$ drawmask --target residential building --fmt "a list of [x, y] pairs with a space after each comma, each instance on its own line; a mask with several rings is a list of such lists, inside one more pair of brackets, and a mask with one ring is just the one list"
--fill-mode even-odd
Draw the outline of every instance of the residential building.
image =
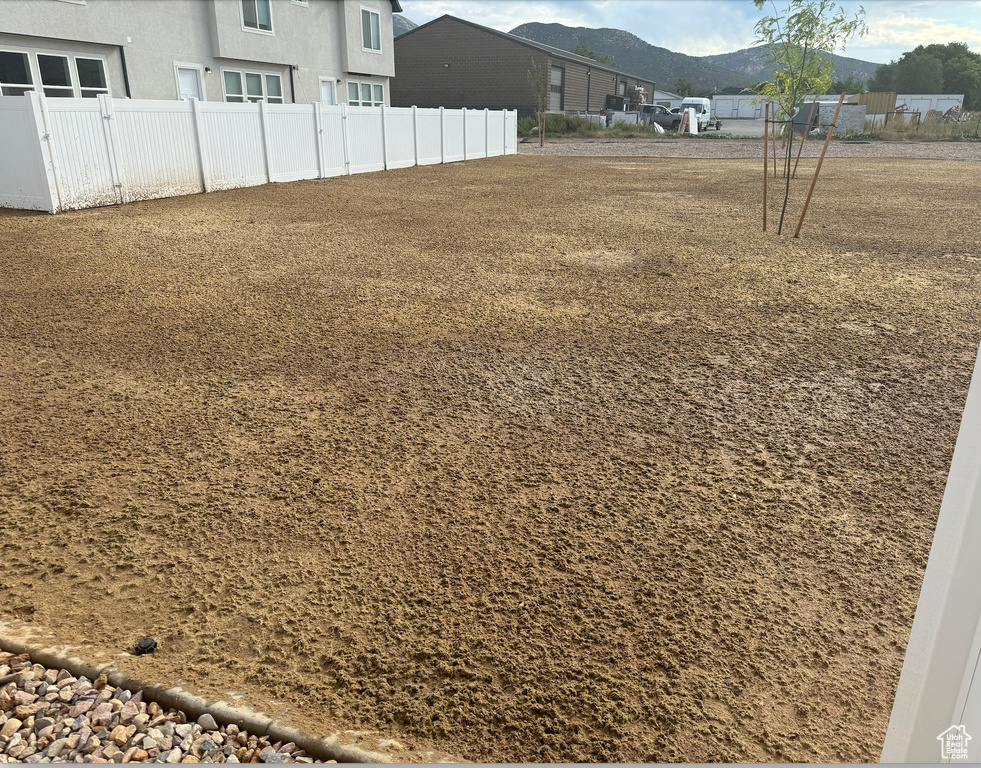
[[0, 10], [0, 95], [18, 95], [33, 89], [49, 97], [95, 97], [104, 92], [118, 98], [151, 99], [188, 99], [237, 102], [390, 104], [389, 84], [394, 72], [393, 13], [401, 11], [398, 0], [2, 0]]
[[650, 103], [655, 83], [591, 59], [448, 15], [444, 15], [394, 38], [396, 75], [392, 83], [392, 104], [398, 106], [515, 109], [523, 116], [535, 111], [536, 98], [528, 77], [534, 63], [544, 68], [548, 82], [550, 111], [599, 111], [609, 108], [621, 109], [634, 105]]

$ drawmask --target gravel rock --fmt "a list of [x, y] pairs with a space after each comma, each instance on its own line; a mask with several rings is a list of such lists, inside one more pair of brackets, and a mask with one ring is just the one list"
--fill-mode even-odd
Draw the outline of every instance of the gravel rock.
[[93, 683], [83, 677], [77, 679], [65, 670], [46, 669], [8, 653], [0, 652], [0, 677], [13, 676], [9, 683], [0, 688], [0, 763], [85, 762], [93, 763], [126, 762], [190, 763], [197, 762], [309, 762], [293, 743], [269, 745], [268, 738], [244, 731], [234, 725], [219, 726], [212, 715], [204, 714], [195, 722], [186, 722], [186, 715], [176, 710], [165, 710], [156, 702], [144, 703], [142, 691], [133, 693], [108, 686], [104, 673]]
[[218, 729], [217, 723], [212, 715], [208, 713], [204, 713], [198, 718], [197, 722], [205, 731], [213, 731]]

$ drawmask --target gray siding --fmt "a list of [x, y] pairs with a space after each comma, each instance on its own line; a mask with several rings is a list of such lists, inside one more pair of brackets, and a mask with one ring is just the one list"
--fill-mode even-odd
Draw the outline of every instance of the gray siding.
[[565, 68], [565, 79], [562, 107], [565, 111], [601, 110], [605, 105], [606, 95], [615, 93], [616, 84], [626, 81], [629, 87], [640, 84], [651, 94], [653, 83], [574, 59], [552, 54], [520, 41], [450, 17], [443, 17], [395, 39], [396, 75], [392, 82], [392, 105], [399, 106], [516, 109], [522, 114], [534, 112], [535, 98], [527, 77], [533, 61], [538, 61], [550, 71], [552, 64]]

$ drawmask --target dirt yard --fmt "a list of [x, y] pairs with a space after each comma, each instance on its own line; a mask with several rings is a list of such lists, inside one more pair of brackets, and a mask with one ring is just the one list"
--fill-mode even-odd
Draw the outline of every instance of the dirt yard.
[[34, 627], [94, 662], [118, 656], [146, 632], [160, 642], [156, 655], [118, 659], [133, 676], [228, 700], [231, 695], [309, 731], [359, 731], [358, 743], [417, 760], [433, 751], [477, 761], [871, 761], [880, 751], [981, 331], [981, 248], [977, 226], [978, 163], [850, 158], [828, 160], [801, 241], [759, 232], [759, 161], [519, 156], [251, 189], [50, 216], [0, 212], [0, 617], [12, 632]]

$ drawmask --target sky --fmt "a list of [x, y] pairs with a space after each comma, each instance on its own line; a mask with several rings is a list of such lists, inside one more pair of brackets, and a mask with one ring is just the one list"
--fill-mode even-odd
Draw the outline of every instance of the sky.
[[[404, 16], [419, 25], [448, 14], [506, 32], [525, 22], [558, 23], [575, 27], [610, 27], [629, 31], [651, 44], [694, 56], [725, 53], [753, 46], [755, 41], [754, 25], [761, 15], [751, 0], [400, 0]], [[885, 64], [921, 44], [962, 42], [981, 54], [981, 0], [842, 0], [842, 4], [851, 15], [863, 4], [869, 31], [865, 37], [854, 39], [838, 52], [850, 57]], [[786, 0], [775, 0], [778, 9], [786, 7]]]

